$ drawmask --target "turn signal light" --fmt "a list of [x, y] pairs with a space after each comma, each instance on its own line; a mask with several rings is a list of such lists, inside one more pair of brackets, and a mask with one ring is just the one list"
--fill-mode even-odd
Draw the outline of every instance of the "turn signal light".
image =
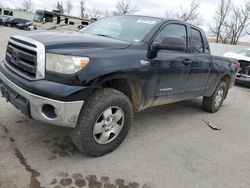
[[241, 65], [237, 60], [236, 66], [238, 72], [239, 70], [240, 72]]
[[89, 58], [85, 57], [80, 60], [80, 66], [82, 70], [89, 62]]

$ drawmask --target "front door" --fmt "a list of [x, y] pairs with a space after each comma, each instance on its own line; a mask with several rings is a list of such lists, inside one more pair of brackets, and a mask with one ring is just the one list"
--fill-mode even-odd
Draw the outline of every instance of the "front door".
[[[151, 60], [151, 85], [154, 84], [157, 89], [154, 93], [154, 105], [164, 104], [165, 103], [177, 101], [183, 98], [186, 94], [186, 90], [185, 83], [188, 78], [190, 70], [190, 54], [185, 51], [181, 52], [182, 51], [176, 51], [162, 50], [157, 53], [157, 57]], [[161, 43], [165, 37], [183, 37], [188, 45], [187, 38], [187, 26], [179, 23], [168, 23], [161, 31], [157, 36], [154, 41]], [[186, 45], [186, 49], [189, 47]]]

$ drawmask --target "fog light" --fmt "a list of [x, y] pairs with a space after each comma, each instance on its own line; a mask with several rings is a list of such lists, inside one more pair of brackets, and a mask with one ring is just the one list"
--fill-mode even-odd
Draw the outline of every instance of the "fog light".
[[50, 119], [54, 119], [57, 118], [56, 110], [55, 107], [49, 104], [44, 104], [42, 107], [42, 112], [44, 116]]

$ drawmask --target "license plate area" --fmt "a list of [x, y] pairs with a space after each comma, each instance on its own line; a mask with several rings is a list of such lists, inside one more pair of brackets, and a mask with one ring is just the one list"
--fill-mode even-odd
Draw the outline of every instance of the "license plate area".
[[28, 100], [7, 86], [7, 85], [0, 81], [0, 89], [2, 97], [6, 99], [6, 102], [9, 102], [23, 113], [30, 118], [31, 118], [30, 113], [30, 105], [29, 100]]

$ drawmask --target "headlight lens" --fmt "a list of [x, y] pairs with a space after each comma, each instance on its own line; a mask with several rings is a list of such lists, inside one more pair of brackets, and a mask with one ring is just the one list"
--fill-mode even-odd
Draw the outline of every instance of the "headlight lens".
[[89, 58], [87, 57], [70, 56], [66, 55], [54, 54], [48, 53], [46, 55], [46, 70], [59, 73], [66, 74], [71, 74], [75, 73], [80, 70], [87, 66], [87, 65], [89, 62]]

